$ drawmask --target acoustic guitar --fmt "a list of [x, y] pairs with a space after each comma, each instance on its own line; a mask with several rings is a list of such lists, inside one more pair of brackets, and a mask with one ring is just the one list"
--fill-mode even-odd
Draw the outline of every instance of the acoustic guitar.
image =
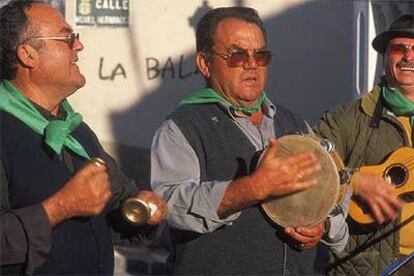
[[[385, 162], [379, 165], [361, 167], [358, 172], [382, 175], [386, 180], [386, 181], [396, 187], [394, 193], [404, 200], [408, 202], [414, 201], [414, 148], [406, 147], [401, 147], [390, 155]], [[369, 207], [366, 203], [356, 196], [352, 196], [349, 208], [349, 214], [353, 220], [361, 224], [369, 224], [375, 222], [375, 218], [371, 215]]]

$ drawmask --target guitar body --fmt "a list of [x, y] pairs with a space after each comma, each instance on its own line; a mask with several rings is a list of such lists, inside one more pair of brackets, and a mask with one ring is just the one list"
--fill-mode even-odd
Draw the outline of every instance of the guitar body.
[[[413, 200], [414, 194], [414, 148], [406, 147], [401, 147], [390, 155], [385, 162], [379, 165], [377, 165], [360, 167], [359, 172], [373, 174], [382, 176], [391, 184], [396, 186], [394, 193], [399, 196], [408, 200]], [[353, 220], [361, 224], [369, 224], [375, 222], [375, 220], [371, 215], [368, 205], [356, 196], [352, 196], [349, 208], [349, 214]]]

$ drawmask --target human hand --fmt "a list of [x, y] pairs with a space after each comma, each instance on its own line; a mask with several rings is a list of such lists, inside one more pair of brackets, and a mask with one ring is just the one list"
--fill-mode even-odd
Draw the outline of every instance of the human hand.
[[251, 175], [255, 178], [256, 191], [259, 196], [257, 197], [263, 200], [270, 196], [279, 196], [306, 189], [316, 185], [317, 181], [314, 174], [321, 170], [321, 165], [313, 153], [309, 152], [293, 155], [282, 159], [277, 157], [279, 145], [276, 139], [272, 138], [269, 142], [269, 147], [265, 153], [256, 171]]
[[167, 205], [163, 199], [161, 197], [154, 193], [149, 191], [141, 191], [136, 197], [148, 204], [152, 204], [154, 206], [155, 212], [151, 212], [151, 216], [147, 223], [152, 225], [160, 223], [163, 219], [165, 219], [168, 214], [168, 210]]
[[382, 176], [371, 174], [358, 172], [353, 176], [355, 179], [354, 193], [366, 202], [370, 208], [372, 214], [377, 222], [381, 224], [388, 220], [393, 220], [397, 217], [398, 211], [402, 209], [405, 203], [395, 194], [395, 186], [387, 182]]
[[75, 216], [91, 216], [99, 214], [101, 212], [112, 195], [106, 166], [104, 162], [99, 159], [97, 160], [92, 160], [89, 162], [72, 177], [59, 191], [49, 198], [45, 200], [42, 204], [49, 218], [50, 223], [53, 227], [60, 222]]
[[317, 245], [321, 239], [325, 232], [325, 223], [323, 222], [313, 227], [299, 227], [295, 228], [291, 227], [286, 227], [285, 229], [285, 233], [289, 235], [292, 238], [297, 241], [298, 247], [298, 248], [303, 249], [308, 249], [313, 247]]

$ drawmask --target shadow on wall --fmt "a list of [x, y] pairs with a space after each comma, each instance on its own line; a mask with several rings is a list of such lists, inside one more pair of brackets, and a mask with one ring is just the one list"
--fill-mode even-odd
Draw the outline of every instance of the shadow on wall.
[[[267, 32], [268, 46], [274, 54], [269, 70], [268, 84], [266, 90], [268, 95], [272, 100], [283, 104], [302, 115], [311, 122], [315, 122], [322, 112], [339, 103], [350, 100], [353, 94], [352, 81], [352, 48], [354, 42], [352, 36], [352, 1], [309, 1], [271, 17], [263, 19]], [[144, 98], [131, 109], [118, 113], [112, 114], [113, 133], [116, 139], [128, 135], [132, 135], [131, 139], [142, 141], [148, 146], [144, 148], [128, 147], [115, 145], [114, 152], [127, 175], [134, 177], [143, 188], [149, 188], [150, 168], [150, 155], [149, 150], [152, 137], [156, 130], [175, 107], [178, 100], [186, 94], [203, 86], [204, 82], [196, 70], [194, 62], [195, 51], [192, 55], [181, 60], [176, 59], [173, 66], [162, 72], [159, 72], [158, 79], [161, 83], [156, 90], [147, 92]], [[195, 29], [195, 24], [211, 6], [205, 1], [188, 21]], [[145, 62], [145, 58], [134, 56], [135, 62]], [[243, 5], [243, 1], [235, 1], [235, 5]], [[137, 40], [131, 39], [131, 43]], [[132, 49], [137, 46], [131, 45]]]

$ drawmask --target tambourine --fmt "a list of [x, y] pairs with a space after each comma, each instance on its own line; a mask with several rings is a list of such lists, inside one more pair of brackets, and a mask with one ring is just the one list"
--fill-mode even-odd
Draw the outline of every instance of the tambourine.
[[322, 169], [313, 176], [317, 179], [317, 184], [310, 188], [297, 192], [283, 196], [269, 198], [260, 204], [264, 211], [272, 221], [284, 227], [312, 227], [324, 221], [333, 210], [336, 204], [342, 202], [346, 193], [346, 185], [341, 185], [339, 172], [345, 168], [340, 157], [334, 150], [333, 144], [327, 140], [309, 135], [287, 135], [278, 139], [279, 147], [277, 158], [283, 158], [309, 151], [313, 152], [316, 157], [320, 162]]

